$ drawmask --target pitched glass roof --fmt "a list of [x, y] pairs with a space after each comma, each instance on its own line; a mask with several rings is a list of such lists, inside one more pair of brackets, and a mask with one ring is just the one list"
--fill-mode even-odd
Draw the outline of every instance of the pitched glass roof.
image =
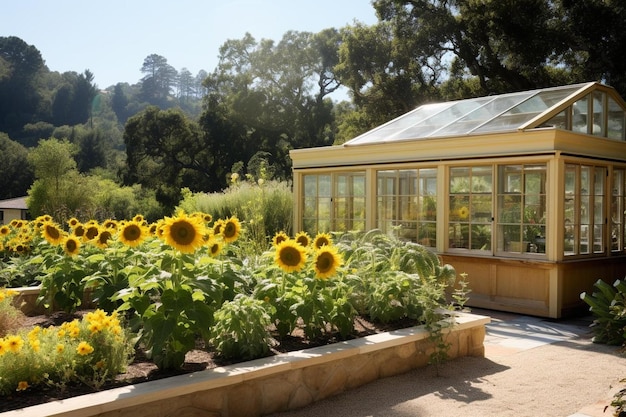
[[[389, 122], [346, 142], [345, 146], [413, 140], [429, 138], [471, 135], [546, 127], [567, 129], [617, 139], [624, 139], [624, 102], [612, 89], [597, 83], [586, 83], [573, 85], [483, 97], [442, 103], [426, 104]], [[586, 116], [593, 113], [593, 117]]]

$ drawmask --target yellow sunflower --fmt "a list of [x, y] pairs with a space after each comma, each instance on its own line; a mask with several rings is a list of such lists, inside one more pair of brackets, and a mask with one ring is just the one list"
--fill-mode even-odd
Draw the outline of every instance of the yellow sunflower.
[[108, 247], [109, 243], [109, 242], [112, 238], [112, 234], [111, 231], [103, 227], [102, 227], [99, 232], [95, 240], [94, 241], [95, 245], [102, 249]]
[[45, 222], [42, 227], [42, 232], [43, 236], [46, 240], [48, 242], [53, 245], [57, 245], [61, 243], [64, 238], [64, 234], [62, 230], [54, 223], [50, 222]]
[[144, 215], [138, 214], [133, 217], [133, 221], [140, 224], [144, 222], [145, 220], [143, 216]]
[[311, 241], [311, 239], [307, 232], [303, 231], [297, 233], [295, 237], [295, 241], [303, 247], [306, 248], [310, 245]]
[[86, 241], [91, 240], [98, 236], [98, 234], [100, 230], [99, 225], [95, 222], [89, 222], [85, 227], [85, 232], [82, 238]]
[[9, 234], [10, 234], [11, 231], [9, 226], [5, 225], [4, 225], [0, 227], [0, 236], [5, 236]]
[[124, 223], [120, 227], [117, 237], [119, 241], [130, 247], [134, 247], [140, 244], [145, 240], [148, 235], [148, 231], [146, 227], [141, 223], [133, 221], [129, 221]]
[[273, 246], [277, 246], [284, 241], [288, 240], [289, 238], [287, 234], [283, 231], [280, 231], [275, 234], [272, 240], [272, 242]]
[[210, 238], [207, 244], [208, 248], [208, 252], [211, 257], [218, 257], [222, 250], [222, 244], [221, 239], [218, 239], [214, 237], [213, 237], [211, 238]]
[[77, 237], [83, 237], [85, 233], [85, 227], [80, 223], [79, 223], [75, 225], [73, 229], [73, 235]]
[[324, 233], [318, 233], [315, 237], [313, 241], [313, 246], [315, 249], [319, 249], [324, 246], [329, 246], [332, 244], [332, 240], [330, 234]]
[[228, 243], [236, 241], [239, 236], [241, 229], [241, 225], [237, 217], [232, 216], [228, 219], [224, 220], [221, 230], [221, 234], [224, 240], [224, 242]]
[[467, 219], [469, 215], [469, 210], [465, 205], [458, 210], [458, 215], [460, 219]]
[[177, 217], [171, 218], [166, 218], [163, 227], [163, 233], [162, 237], [167, 244], [179, 250], [184, 253], [192, 253], [198, 248], [203, 245], [204, 241], [203, 236], [205, 232], [205, 228], [201, 219], [188, 216], [182, 212]]
[[306, 252], [304, 248], [294, 240], [290, 239], [280, 243], [276, 248], [275, 261], [278, 266], [286, 272], [293, 272], [300, 271], [304, 266], [306, 262]]
[[314, 263], [314, 267], [317, 278], [326, 279], [336, 274], [336, 270], [342, 263], [342, 259], [336, 248], [331, 246], [322, 246], [316, 253]]
[[65, 238], [63, 242], [63, 249], [66, 254], [70, 256], [74, 256], [78, 254], [80, 250], [80, 240], [77, 238], [73, 236], [68, 236], [70, 237]]
[[102, 223], [102, 226], [106, 229], [116, 231], [118, 226], [118, 222], [117, 221], [112, 219], [108, 219]]
[[213, 225], [213, 229], [212, 230], [214, 235], [218, 235], [221, 234], [222, 229], [224, 221], [220, 219], [220, 220], [215, 221]]

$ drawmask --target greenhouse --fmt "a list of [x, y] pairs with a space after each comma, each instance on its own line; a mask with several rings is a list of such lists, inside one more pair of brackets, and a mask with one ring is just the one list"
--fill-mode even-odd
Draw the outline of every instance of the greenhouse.
[[429, 247], [460, 273], [466, 273], [471, 290], [469, 306], [480, 307], [557, 318], [574, 314], [584, 308], [579, 293], [592, 290], [594, 281], [601, 279], [611, 282], [626, 275], [626, 179], [625, 102], [613, 88], [599, 83], [587, 83], [440, 103], [427, 104], [338, 146], [292, 150], [295, 201], [294, 227], [312, 234], [324, 231], [362, 231], [377, 229]]

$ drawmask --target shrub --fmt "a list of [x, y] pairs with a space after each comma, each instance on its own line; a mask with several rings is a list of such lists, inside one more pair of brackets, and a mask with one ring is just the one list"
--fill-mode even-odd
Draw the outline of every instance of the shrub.
[[269, 329], [271, 319], [264, 302], [246, 295], [240, 294], [231, 301], [227, 301], [215, 313], [214, 325], [211, 329], [211, 343], [219, 354], [228, 359], [238, 358], [246, 360], [262, 357], [268, 354], [272, 339]]
[[83, 319], [65, 323], [61, 326], [44, 328], [38, 327], [7, 335], [0, 340], [0, 393], [5, 395], [39, 385], [49, 385], [64, 388], [70, 383], [83, 383], [97, 389], [105, 382], [124, 370], [130, 361], [132, 350], [129, 333], [121, 326], [116, 314], [108, 315], [101, 310], [97, 310], [86, 315]]
[[626, 340], [626, 282], [617, 279], [612, 286], [602, 280], [598, 280], [594, 285], [597, 290], [590, 295], [585, 292], [581, 293], [581, 299], [590, 306], [590, 310], [594, 317], [592, 327], [594, 334], [593, 342], [602, 343], [613, 345], [622, 345]]
[[24, 315], [13, 305], [14, 296], [18, 293], [10, 289], [0, 288], [0, 337], [4, 336], [8, 333], [17, 329], [21, 324]]

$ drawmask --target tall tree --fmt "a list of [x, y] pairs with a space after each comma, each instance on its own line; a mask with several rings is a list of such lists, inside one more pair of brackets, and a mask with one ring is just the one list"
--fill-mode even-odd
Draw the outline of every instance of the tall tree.
[[23, 126], [30, 122], [34, 122], [39, 110], [41, 99], [37, 86], [37, 79], [41, 71], [46, 70], [43, 60], [39, 51], [19, 38], [12, 36], [8, 37], [0, 37], [0, 57], [2, 61], [3, 75], [0, 79], [0, 130], [9, 133], [9, 135], [17, 137]]
[[10, 139], [8, 135], [0, 132], [0, 199], [6, 199], [24, 196], [34, 179], [33, 172], [28, 163], [27, 157], [28, 153], [27, 148]]
[[144, 100], [151, 104], [159, 106], [163, 108], [169, 107], [168, 102], [172, 90], [176, 83], [177, 73], [176, 69], [167, 63], [167, 58], [156, 54], [152, 54], [144, 59], [141, 71], [145, 75], [141, 81], [141, 93]]
[[187, 187], [195, 191], [206, 190], [212, 180], [211, 175], [210, 148], [202, 141], [202, 134], [197, 125], [177, 109], [164, 110], [151, 106], [141, 113], [130, 118], [125, 127], [124, 138], [127, 154], [127, 171], [124, 180], [126, 184], [131, 185], [137, 183], [156, 191], [157, 200], [167, 208], [172, 209], [181, 200], [181, 187]]

